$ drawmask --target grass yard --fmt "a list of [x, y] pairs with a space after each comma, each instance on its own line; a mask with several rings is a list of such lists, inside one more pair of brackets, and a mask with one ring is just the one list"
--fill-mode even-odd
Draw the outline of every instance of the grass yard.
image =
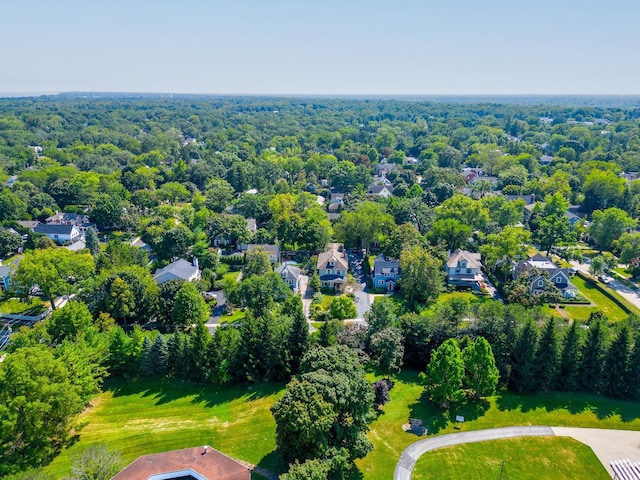
[[[382, 412], [372, 424], [368, 437], [375, 447], [371, 453], [356, 463], [364, 479], [392, 478], [396, 463], [402, 452], [408, 445], [422, 438], [402, 430], [402, 425], [408, 422], [409, 417], [422, 419], [428, 430], [428, 435], [519, 425], [541, 425], [640, 430], [640, 403], [620, 401], [594, 395], [575, 393], [550, 393], [526, 396], [505, 392], [480, 402], [453, 408], [447, 411], [435, 407], [422, 395], [423, 389], [416, 371], [405, 371], [398, 376], [394, 388], [390, 391], [391, 401], [382, 408]], [[464, 424], [455, 425], [455, 415], [463, 415], [466, 420]], [[451, 478], [446, 475], [438, 478]]]
[[245, 318], [246, 316], [246, 312], [240, 308], [236, 308], [231, 315], [225, 314], [223, 314], [220, 318], [219, 324], [220, 323], [233, 323], [237, 321], [239, 321]]
[[610, 476], [589, 447], [571, 438], [559, 437], [532, 437], [474, 443], [439, 449], [426, 453], [418, 460], [411, 480], [424, 480], [436, 478], [446, 478], [452, 480], [481, 480], [502, 478], [506, 479], [533, 480], [547, 479], [560, 480], [587, 479], [594, 480], [609, 480]]
[[74, 444], [59, 455], [45, 470], [56, 478], [69, 476], [72, 457], [87, 446], [98, 443], [105, 443], [110, 448], [119, 450], [127, 463], [142, 455], [207, 444], [232, 457], [255, 464], [277, 473], [285, 467], [279, 455], [275, 454], [275, 423], [269, 409], [284, 391], [282, 384], [265, 383], [255, 385], [250, 389], [246, 386], [235, 385], [218, 387], [197, 385], [157, 378], [138, 380], [110, 380], [103, 393], [92, 402], [93, 406], [80, 416], [78, 420], [80, 427]]
[[4, 313], [13, 314], [29, 315], [36, 316], [42, 314], [50, 305], [49, 301], [45, 302], [38, 298], [31, 297], [28, 303], [15, 298], [8, 299], [0, 302], [0, 312]]
[[[589, 284], [583, 279], [578, 276], [574, 276], [571, 281], [579, 290], [582, 294], [590, 300], [603, 312], [608, 316], [610, 321], [618, 321], [624, 319], [629, 315], [622, 310], [622, 309], [600, 291], [593, 286]], [[632, 311], [636, 311], [635, 307], [628, 305]], [[579, 307], [571, 307], [574, 308], [581, 308]], [[624, 301], [626, 305], [628, 302]]]
[[612, 269], [615, 272], [623, 278], [629, 280], [633, 279], [632, 278], [632, 274], [628, 273], [626, 268], [624, 267], [616, 267]]

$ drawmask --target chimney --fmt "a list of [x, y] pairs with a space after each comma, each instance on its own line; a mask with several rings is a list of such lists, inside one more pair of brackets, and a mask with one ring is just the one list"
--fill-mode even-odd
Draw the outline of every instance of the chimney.
[[198, 270], [199, 269], [199, 265], [197, 257], [194, 256], [193, 259], [192, 263], [194, 267], [195, 266]]

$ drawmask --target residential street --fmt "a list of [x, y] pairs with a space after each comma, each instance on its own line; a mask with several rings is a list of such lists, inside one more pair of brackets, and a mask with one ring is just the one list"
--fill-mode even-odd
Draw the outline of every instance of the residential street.
[[[640, 290], [634, 290], [625, 285], [619, 281], [614, 278], [614, 281], [607, 285], [614, 290], [636, 307], [640, 309]], [[584, 263], [580, 263], [577, 261], [570, 261], [571, 265], [577, 270], [590, 275], [589, 264]]]

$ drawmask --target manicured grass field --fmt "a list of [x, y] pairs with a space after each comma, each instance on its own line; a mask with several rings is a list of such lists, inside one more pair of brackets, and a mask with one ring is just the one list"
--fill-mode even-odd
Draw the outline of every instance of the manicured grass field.
[[245, 318], [246, 314], [246, 312], [239, 308], [236, 308], [232, 314], [231, 315], [225, 314], [220, 317], [220, 322], [218, 323], [233, 323], [237, 321], [239, 321]]
[[[624, 319], [629, 315], [622, 310], [622, 309], [600, 291], [593, 286], [589, 284], [583, 279], [578, 276], [574, 276], [570, 281], [578, 288], [581, 293], [595, 304], [596, 304], [599, 310], [606, 314], [611, 321], [618, 321]], [[633, 306], [629, 305], [627, 306], [633, 311], [637, 310]], [[629, 303], [623, 300], [625, 304]], [[572, 307], [576, 309], [581, 307]]]
[[[356, 463], [365, 479], [392, 478], [396, 463], [404, 449], [410, 444], [422, 438], [403, 431], [402, 426], [410, 417], [422, 419], [430, 435], [518, 425], [537, 425], [640, 430], [640, 403], [620, 401], [594, 395], [574, 393], [550, 393], [526, 396], [505, 392], [485, 400], [446, 411], [436, 407], [422, 395], [423, 389], [416, 371], [404, 371], [398, 378], [390, 393], [391, 401], [382, 408], [382, 412], [372, 424], [368, 437], [375, 447], [371, 453]], [[465, 416], [465, 423], [457, 425], [454, 421], [456, 415]], [[436, 478], [450, 478], [444, 475]]]
[[421, 480], [445, 478], [451, 480], [476, 480], [499, 479], [538, 480], [542, 479], [565, 480], [585, 479], [596, 480], [609, 480], [610, 476], [590, 448], [573, 439], [564, 437], [533, 437], [475, 443], [445, 448], [428, 452], [419, 459], [415, 467], [411, 480]]
[[156, 378], [142, 380], [110, 381], [104, 393], [92, 402], [93, 406], [80, 416], [78, 423], [85, 426], [77, 431], [77, 442], [60, 454], [46, 470], [56, 478], [62, 478], [69, 475], [72, 456], [91, 444], [106, 443], [109, 448], [119, 450], [128, 464], [140, 455], [207, 444], [228, 455], [260, 466], [277, 473], [285, 467], [279, 455], [275, 454], [275, 423], [269, 409], [283, 392], [283, 384], [257, 384], [250, 389], [246, 386], [204, 386]]
[[49, 301], [45, 302], [37, 298], [31, 297], [28, 303], [15, 298], [8, 299], [0, 302], [0, 312], [4, 313], [13, 314], [30, 315], [37, 316], [44, 312], [50, 305]]

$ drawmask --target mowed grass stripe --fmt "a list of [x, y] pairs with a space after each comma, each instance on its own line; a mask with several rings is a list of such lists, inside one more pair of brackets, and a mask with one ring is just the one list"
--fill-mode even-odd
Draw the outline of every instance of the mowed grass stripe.
[[419, 459], [414, 469], [412, 480], [446, 479], [451, 480], [475, 480], [498, 479], [502, 470], [502, 479], [535, 480], [609, 480], [610, 476], [589, 447], [573, 439], [562, 437], [533, 437], [490, 441], [444, 448], [428, 452]]
[[59, 455], [46, 470], [58, 478], [69, 475], [72, 457], [84, 448], [97, 443], [103, 443], [121, 452], [126, 462], [130, 462], [141, 455], [207, 444], [233, 457], [277, 471], [283, 467], [280, 457], [272, 453], [275, 449], [275, 424], [269, 408], [284, 392], [282, 384], [260, 384], [252, 387], [240, 386], [209, 387], [158, 378], [135, 380], [112, 380], [107, 384], [105, 392], [95, 399], [93, 408], [89, 409], [78, 418], [78, 441]]

